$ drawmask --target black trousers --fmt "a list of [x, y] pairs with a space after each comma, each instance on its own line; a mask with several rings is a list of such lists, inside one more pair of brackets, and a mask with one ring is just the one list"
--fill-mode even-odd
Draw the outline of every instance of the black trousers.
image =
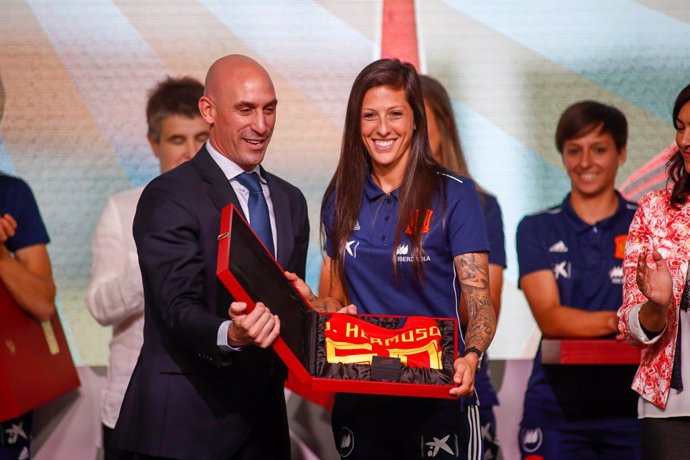
[[[266, 441], [261, 437], [261, 433], [255, 433], [250, 439], [242, 450], [228, 460], [265, 460], [286, 459], [290, 459], [290, 452], [284, 448], [274, 446], [268, 449]], [[164, 457], [151, 456], [122, 450], [113, 446], [112, 441], [112, 437], [114, 430], [103, 425], [103, 438], [104, 460], [175, 460]], [[289, 438], [283, 440], [280, 444], [284, 447], [285, 445], [290, 446]]]
[[131, 459], [131, 454], [114, 447], [112, 441], [112, 437], [114, 430], [102, 424], [102, 433], [104, 456], [104, 460], [127, 460]]
[[669, 418], [643, 418], [641, 421], [641, 436], [642, 460], [666, 460], [687, 458], [690, 448], [690, 417], [673, 417]]

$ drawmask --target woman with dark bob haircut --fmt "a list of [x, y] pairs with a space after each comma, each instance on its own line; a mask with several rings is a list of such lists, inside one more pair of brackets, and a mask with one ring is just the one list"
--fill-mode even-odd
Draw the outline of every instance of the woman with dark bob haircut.
[[690, 317], [687, 312], [690, 301], [690, 286], [688, 278], [688, 262], [690, 258], [690, 204], [688, 200], [690, 193], [690, 84], [677, 95], [672, 114], [676, 132], [677, 150], [667, 162], [668, 189], [647, 193], [642, 197], [630, 228], [624, 262], [623, 304], [618, 312], [619, 328], [629, 342], [643, 350], [641, 360], [631, 388], [639, 393], [638, 414], [642, 421], [642, 455], [644, 459], [665, 459], [686, 458], [690, 449], [690, 392], [683, 389], [690, 384]]
[[368, 65], [356, 78], [349, 97], [339, 165], [325, 193], [321, 211], [326, 255], [324, 267], [331, 271], [329, 293], [344, 304], [353, 303], [362, 314], [440, 317], [459, 317], [460, 291], [468, 304], [469, 320], [461, 357], [454, 361], [454, 387], [450, 392], [455, 400], [340, 394], [336, 396], [332, 419], [334, 436], [341, 455], [349, 459], [480, 458], [481, 450], [474, 377], [482, 356], [493, 338], [496, 322], [489, 291], [486, 229], [475, 185], [468, 179], [446, 170], [435, 161], [429, 145], [424, 103], [419, 78], [413, 66], [394, 59], [383, 59]]

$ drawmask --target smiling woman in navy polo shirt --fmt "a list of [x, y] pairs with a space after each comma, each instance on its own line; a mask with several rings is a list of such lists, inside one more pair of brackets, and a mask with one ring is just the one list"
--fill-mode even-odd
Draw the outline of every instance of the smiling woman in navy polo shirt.
[[[627, 121], [622, 113], [613, 107], [590, 100], [571, 105], [561, 116], [556, 133], [556, 143], [571, 181], [571, 191], [560, 205], [524, 218], [518, 227], [517, 244], [520, 277], [519, 282], [544, 337], [561, 338], [593, 338], [614, 337], [617, 332], [616, 312], [621, 303], [623, 278], [622, 267], [627, 232], [637, 206], [625, 200], [614, 189], [616, 172], [626, 159]], [[535, 358], [525, 398], [519, 441], [523, 459], [638, 459], [640, 455], [635, 393], [630, 389], [635, 367], [621, 365], [579, 366], [543, 365], [539, 351]]]
[[[370, 64], [356, 78], [349, 98], [340, 162], [325, 194], [322, 209], [323, 230], [327, 257], [325, 266], [332, 270], [330, 294], [356, 305], [359, 313], [454, 317], [459, 315], [460, 293], [466, 298], [469, 314], [464, 356], [455, 361], [455, 387], [450, 393], [457, 397], [469, 396], [474, 404], [474, 376], [482, 355], [493, 338], [496, 321], [488, 289], [488, 244], [483, 215], [475, 186], [470, 180], [447, 171], [434, 160], [428, 143], [424, 103], [419, 79], [414, 67], [396, 60], [383, 59]], [[338, 394], [332, 416], [334, 435], [342, 456], [350, 459], [481, 458], [481, 446], [476, 407], [452, 400]]]

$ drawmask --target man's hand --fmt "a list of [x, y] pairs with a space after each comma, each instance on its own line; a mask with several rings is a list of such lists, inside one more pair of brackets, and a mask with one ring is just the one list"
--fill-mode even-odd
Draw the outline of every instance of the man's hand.
[[17, 227], [17, 223], [11, 215], [6, 213], [0, 217], [0, 243], [5, 243], [7, 240], [15, 235], [15, 231]]
[[280, 322], [277, 315], [273, 315], [267, 307], [261, 302], [256, 303], [255, 307], [250, 313], [244, 314], [248, 304], [242, 302], [233, 302], [229, 309], [229, 315], [232, 322], [228, 330], [228, 344], [233, 347], [240, 347], [250, 345], [254, 345], [263, 348], [270, 347], [279, 335], [280, 331]]
[[457, 358], [454, 363], [454, 375], [453, 380], [456, 387], [450, 390], [450, 394], [458, 398], [466, 396], [474, 392], [474, 381], [478, 363], [478, 356], [473, 353], [469, 353], [464, 357]]

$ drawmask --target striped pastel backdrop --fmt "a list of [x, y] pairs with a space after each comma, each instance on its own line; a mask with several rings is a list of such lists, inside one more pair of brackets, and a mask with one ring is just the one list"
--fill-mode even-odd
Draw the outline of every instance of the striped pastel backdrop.
[[619, 174], [619, 185], [672, 142], [674, 132], [668, 116], [674, 96], [690, 79], [690, 4], [687, 0], [529, 1], [493, 0], [378, 0], [238, 0], [0, 0], [0, 74], [5, 104], [0, 106], [0, 170], [23, 176], [33, 187], [53, 241], [49, 247], [59, 291], [59, 306], [77, 363], [89, 365], [105, 364], [109, 332], [92, 321], [83, 300], [91, 263], [90, 240], [94, 225], [108, 195], [149, 181], [157, 172], [157, 164], [146, 145], [144, 110], [147, 90], [166, 75], [189, 75], [203, 79], [207, 67], [219, 56], [230, 53], [248, 54], [263, 63], [273, 76], [279, 99], [278, 123], [265, 165], [298, 186], [307, 194], [313, 231], [307, 280], [315, 285], [320, 263], [318, 244], [318, 212], [321, 196], [337, 160], [346, 101], [352, 81], [360, 69], [377, 57], [395, 55], [417, 63], [420, 69], [444, 81], [453, 99], [471, 172], [484, 187], [496, 194], [503, 208], [509, 265], [499, 332], [491, 351], [495, 358], [530, 357], [538, 334], [521, 293], [516, 288], [515, 228], [522, 215], [561, 201], [569, 186], [552, 139], [556, 120], [567, 104], [589, 97], [617, 105], [627, 114], [631, 127], [628, 161]]

